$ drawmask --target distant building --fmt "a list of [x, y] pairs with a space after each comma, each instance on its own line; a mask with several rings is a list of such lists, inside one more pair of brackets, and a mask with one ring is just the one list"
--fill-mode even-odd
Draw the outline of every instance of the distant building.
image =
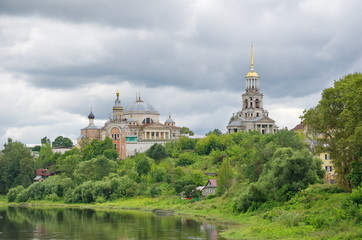
[[153, 106], [143, 101], [140, 96], [136, 96], [136, 101], [124, 110], [119, 97], [120, 94], [117, 90], [115, 103], [113, 107], [113, 116], [101, 127], [95, 126], [94, 121], [95, 117], [92, 111], [88, 116], [89, 122], [88, 126], [82, 129], [81, 130], [81, 136], [78, 140], [78, 142], [83, 138], [102, 140], [108, 136], [113, 140], [114, 148], [118, 151], [120, 159], [124, 159], [128, 156], [131, 156], [139, 152], [144, 152], [150, 148], [155, 143], [162, 143], [169, 141], [180, 139], [180, 132], [181, 128], [176, 126], [175, 122], [170, 116], [163, 124], [159, 120], [159, 113]]
[[[322, 170], [323, 168], [325, 170], [325, 174], [324, 178], [325, 182], [330, 183], [334, 183], [335, 179], [335, 175], [333, 163], [329, 153], [325, 152], [321, 152], [318, 156], [322, 161]], [[314, 137], [309, 135], [307, 131], [307, 127], [301, 121], [301, 123], [297, 125], [292, 129], [291, 130], [297, 133], [303, 134], [306, 136], [305, 141], [309, 144], [310, 150], [314, 149], [315, 145], [319, 143], [316, 141], [318, 140], [314, 139], [319, 137]]]
[[278, 130], [274, 120], [268, 117], [268, 111], [263, 109], [263, 95], [260, 91], [259, 75], [254, 70], [254, 59], [253, 46], [251, 46], [250, 71], [246, 75], [246, 86], [245, 93], [242, 94], [242, 109], [232, 115], [227, 126], [227, 133], [244, 132], [252, 131], [254, 130], [259, 131], [263, 134], [274, 133]]
[[48, 170], [49, 169], [36, 169], [36, 177], [32, 180], [35, 181], [41, 182], [44, 181], [47, 177], [51, 176], [51, 175]]
[[202, 194], [203, 196], [207, 196], [211, 194], [215, 194], [216, 192], [217, 184], [217, 180], [215, 179], [209, 179], [205, 186], [200, 190], [202, 190]]

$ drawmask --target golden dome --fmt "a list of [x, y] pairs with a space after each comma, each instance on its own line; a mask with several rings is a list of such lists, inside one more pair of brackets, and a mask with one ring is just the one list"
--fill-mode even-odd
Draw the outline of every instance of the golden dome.
[[246, 76], [247, 78], [252, 77], [259, 77], [259, 76], [256, 72], [252, 71], [251, 71], [247, 73]]
[[117, 89], [116, 95], [117, 97], [121, 94], [120, 93]]

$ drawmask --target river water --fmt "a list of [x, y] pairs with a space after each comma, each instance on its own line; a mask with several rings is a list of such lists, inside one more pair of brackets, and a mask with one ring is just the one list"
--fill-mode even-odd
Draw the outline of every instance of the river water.
[[219, 227], [205, 222], [199, 222], [186, 217], [172, 216], [160, 216], [157, 214], [149, 212], [129, 211], [96, 210], [90, 209], [48, 208], [14, 207], [0, 207], [0, 240], [40, 240], [44, 239], [57, 240], [69, 239], [73, 240], [123, 240], [130, 239], [135, 240], [192, 239], [209, 239], [214, 240], [223, 238], [218, 236]]

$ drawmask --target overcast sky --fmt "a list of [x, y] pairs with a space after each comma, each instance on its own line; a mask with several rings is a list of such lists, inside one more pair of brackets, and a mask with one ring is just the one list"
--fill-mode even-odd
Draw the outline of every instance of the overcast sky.
[[200, 135], [217, 128], [225, 132], [227, 123], [233, 112], [241, 110], [241, 95], [245, 89], [245, 74], [249, 71], [250, 43], [254, 43], [255, 71], [259, 73], [261, 90], [264, 95], [264, 107], [280, 128], [293, 128], [298, 122], [303, 110], [314, 106], [318, 103], [322, 89], [333, 86], [333, 81], [341, 78], [347, 74], [362, 71], [362, 2], [358, 0], [253, 0], [179, 0], [175, 1], [159, 0], [75, 0], [0, 0], [0, 145], [9, 137], [27, 144], [37, 144], [44, 135], [53, 140], [59, 134], [75, 140], [80, 134], [80, 129], [88, 125], [87, 116], [92, 106], [97, 125], [102, 126], [111, 113], [116, 91], [120, 90], [122, 103], [124, 107], [135, 101], [136, 92], [141, 92], [142, 99], [152, 105], [160, 112], [162, 121], [166, 121], [169, 111], [178, 126], [186, 126]]

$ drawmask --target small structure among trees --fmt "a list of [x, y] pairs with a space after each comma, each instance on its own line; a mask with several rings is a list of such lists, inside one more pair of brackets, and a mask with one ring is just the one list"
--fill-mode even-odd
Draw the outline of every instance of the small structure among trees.
[[202, 194], [203, 196], [207, 196], [211, 194], [215, 194], [216, 192], [217, 184], [217, 180], [215, 179], [209, 179], [205, 186], [202, 190]]
[[49, 169], [36, 169], [36, 178], [35, 176], [34, 181], [42, 182], [43, 181], [48, 177], [51, 176], [51, 175], [48, 170]]

